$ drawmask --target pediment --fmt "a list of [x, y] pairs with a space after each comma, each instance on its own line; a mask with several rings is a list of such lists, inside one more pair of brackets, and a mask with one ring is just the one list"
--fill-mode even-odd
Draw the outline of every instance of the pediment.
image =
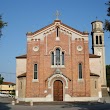
[[62, 73], [60, 69], [56, 68], [58, 69], [55, 69], [54, 73], [49, 76], [48, 79], [45, 80], [49, 80], [55, 77], [62, 77], [69, 80], [70, 82], [71, 80], [71, 79]]
[[52, 82], [56, 81], [54, 80], [59, 80], [60, 79], [61, 81], [61, 78], [64, 82], [65, 80], [65, 88], [68, 88], [68, 81], [71, 81], [71, 79], [69, 78], [60, 71], [61, 70], [57, 68], [54, 72], [54, 73], [49, 76], [46, 80], [47, 82], [48, 80], [48, 88], [51, 88], [52, 84], [51, 86]]
[[51, 24], [42, 28], [41, 29], [34, 32], [28, 32], [26, 35], [28, 36], [26, 37], [32, 40], [33, 38], [34, 40], [39, 39], [43, 40], [45, 36], [47, 36], [52, 33], [56, 31], [56, 27], [59, 27], [60, 28], [60, 32], [61, 32], [70, 36], [76, 36], [78, 38], [86, 36], [88, 36], [88, 33], [86, 32], [82, 32], [71, 27], [65, 24], [63, 24], [60, 20], [56, 20]]

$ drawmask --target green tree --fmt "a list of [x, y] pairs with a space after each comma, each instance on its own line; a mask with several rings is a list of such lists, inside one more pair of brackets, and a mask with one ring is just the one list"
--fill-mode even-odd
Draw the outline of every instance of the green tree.
[[4, 79], [1, 75], [0, 73], [0, 86], [2, 84]]
[[[104, 28], [105, 30], [110, 32], [110, 19], [106, 20], [108, 19], [105, 20]], [[109, 2], [105, 3], [108, 7], [107, 10], [107, 16], [110, 17], [110, 0], [107, 1]]]
[[0, 15], [0, 39], [2, 35], [2, 28], [5, 26], [7, 26], [7, 22], [4, 22], [2, 19], [2, 15]]
[[[2, 84], [4, 79], [1, 75], [0, 73], [0, 85]], [[2, 90], [2, 85], [0, 88], [0, 90]]]
[[107, 82], [107, 86], [110, 87], [110, 65], [106, 65], [106, 76]]

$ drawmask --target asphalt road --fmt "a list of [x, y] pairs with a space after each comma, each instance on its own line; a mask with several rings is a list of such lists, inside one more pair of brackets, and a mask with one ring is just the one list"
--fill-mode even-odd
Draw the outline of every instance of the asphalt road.
[[93, 103], [73, 103], [75, 102], [67, 103], [69, 102], [61, 103], [40, 103], [42, 104], [34, 103], [33, 107], [32, 105], [31, 107], [29, 103], [21, 103], [14, 105], [12, 105], [12, 99], [10, 98], [0, 98], [0, 110], [110, 110], [110, 103], [95, 103], [97, 102]]

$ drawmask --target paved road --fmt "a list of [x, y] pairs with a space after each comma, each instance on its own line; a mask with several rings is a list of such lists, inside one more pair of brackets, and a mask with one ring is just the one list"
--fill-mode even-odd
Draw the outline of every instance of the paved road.
[[11, 103], [12, 99], [10, 98], [0, 98], [0, 110], [110, 110], [110, 103], [104, 103], [106, 104], [100, 103], [66, 103], [62, 104], [64, 103], [58, 104], [60, 103], [56, 104], [52, 104], [54, 103], [48, 104], [50, 103], [46, 104], [34, 104], [34, 106], [30, 106], [29, 103], [25, 104], [23, 103], [16, 105], [12, 105]]

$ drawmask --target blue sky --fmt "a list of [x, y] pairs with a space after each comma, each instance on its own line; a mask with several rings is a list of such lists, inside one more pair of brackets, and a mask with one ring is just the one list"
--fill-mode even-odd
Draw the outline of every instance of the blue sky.
[[[4, 21], [8, 22], [8, 26], [6, 27], [2, 30], [3, 34], [3, 35], [0, 41], [0, 73], [2, 73], [5, 78], [5, 81], [10, 81], [15, 82], [16, 62], [15, 57], [26, 53], [26, 33], [31, 31], [32, 32], [33, 32], [47, 25], [52, 23], [55, 19], [55, 13], [57, 9], [61, 14], [60, 19], [63, 23], [81, 31], [85, 31], [86, 29], [90, 34], [91, 32], [91, 22], [96, 20], [96, 17], [100, 20], [104, 22], [105, 19], [108, 19], [106, 10], [107, 10], [107, 6], [104, 4], [109, 0], [0, 0], [0, 14], [2, 14], [3, 18]], [[110, 35], [108, 32], [105, 32], [105, 37], [106, 57], [106, 64], [110, 64], [110, 38], [108, 38]], [[91, 36], [89, 33], [89, 49], [91, 54]]]

